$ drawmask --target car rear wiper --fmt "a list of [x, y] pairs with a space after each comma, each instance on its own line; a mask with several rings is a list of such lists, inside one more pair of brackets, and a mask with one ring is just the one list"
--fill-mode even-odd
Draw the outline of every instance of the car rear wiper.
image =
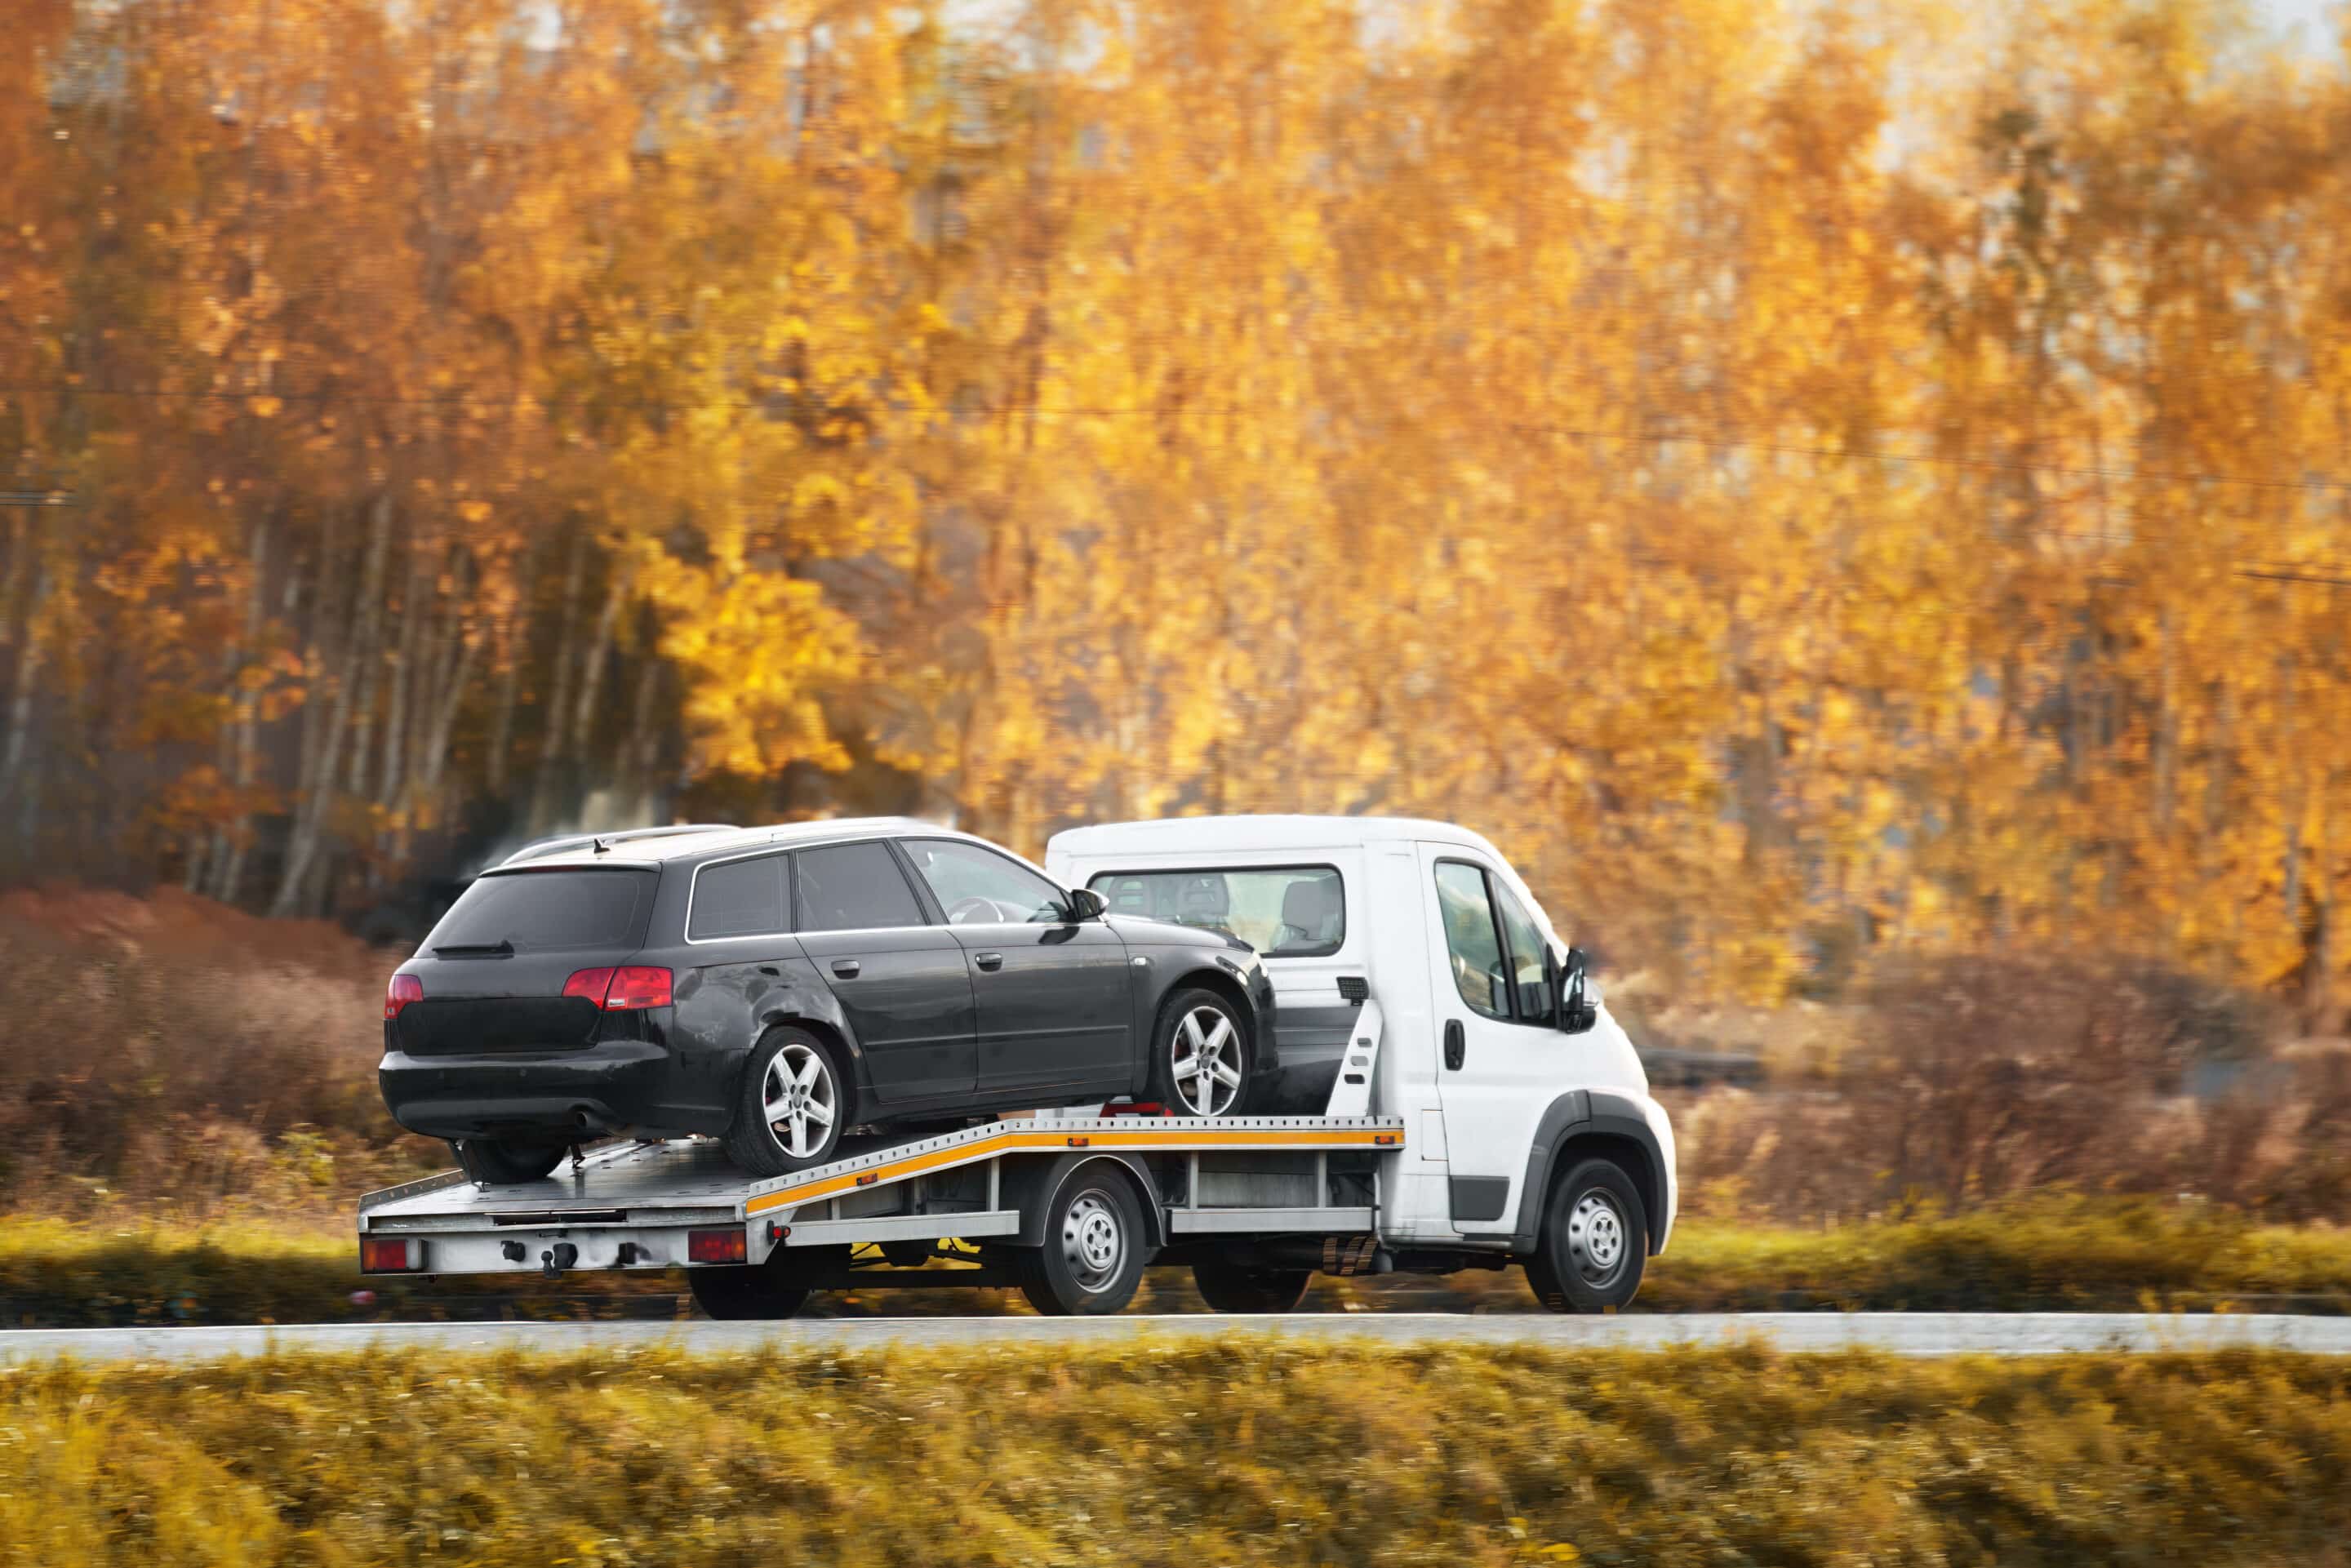
[[432, 950], [436, 956], [453, 958], [474, 957], [487, 957], [499, 958], [514, 956], [516, 950], [510, 940], [502, 940], [495, 944], [450, 945], [435, 946]]

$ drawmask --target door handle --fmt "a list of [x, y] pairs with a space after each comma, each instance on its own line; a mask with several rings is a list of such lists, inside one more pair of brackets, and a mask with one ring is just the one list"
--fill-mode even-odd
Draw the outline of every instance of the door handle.
[[988, 972], [994, 972], [1001, 968], [1003, 961], [1003, 955], [998, 952], [982, 952], [975, 955], [974, 962], [979, 969]]
[[1462, 1023], [1458, 1019], [1449, 1019], [1446, 1025], [1444, 1034], [1444, 1054], [1446, 1065], [1449, 1070], [1459, 1070], [1463, 1067], [1466, 1056], [1466, 1040]]
[[831, 967], [834, 974], [841, 977], [850, 978], [857, 977], [862, 967], [860, 961], [854, 958], [840, 958], [832, 961]]
[[779, 977], [779, 970], [777, 967], [763, 965], [758, 967], [758, 972], [764, 976], [772, 977]]

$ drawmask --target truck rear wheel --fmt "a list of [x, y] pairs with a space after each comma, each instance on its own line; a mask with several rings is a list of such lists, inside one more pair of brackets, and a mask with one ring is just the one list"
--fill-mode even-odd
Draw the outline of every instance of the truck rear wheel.
[[1146, 1238], [1141, 1210], [1129, 1182], [1114, 1168], [1096, 1161], [1066, 1176], [1047, 1207], [1043, 1246], [1020, 1251], [1014, 1267], [1024, 1297], [1042, 1315], [1108, 1315], [1129, 1305], [1139, 1285], [1145, 1262]]
[[1541, 1224], [1538, 1253], [1522, 1260], [1530, 1283], [1541, 1303], [1553, 1312], [1600, 1312], [1627, 1306], [1640, 1289], [1648, 1247], [1646, 1209], [1630, 1176], [1612, 1160], [1591, 1157], [1579, 1162], [1552, 1185]]
[[452, 1146], [465, 1175], [474, 1182], [490, 1185], [508, 1185], [533, 1181], [548, 1176], [565, 1157], [567, 1150], [561, 1145], [516, 1145], [502, 1139], [475, 1137], [454, 1141]]
[[1301, 1300], [1311, 1279], [1311, 1270], [1296, 1270], [1249, 1269], [1224, 1259], [1202, 1259], [1192, 1265], [1196, 1287], [1207, 1305], [1216, 1312], [1232, 1314], [1278, 1314], [1294, 1310]]
[[799, 1281], [799, 1261], [779, 1249], [762, 1265], [694, 1266], [686, 1270], [688, 1287], [696, 1305], [707, 1318], [721, 1321], [766, 1321], [792, 1318], [803, 1308], [811, 1291]]

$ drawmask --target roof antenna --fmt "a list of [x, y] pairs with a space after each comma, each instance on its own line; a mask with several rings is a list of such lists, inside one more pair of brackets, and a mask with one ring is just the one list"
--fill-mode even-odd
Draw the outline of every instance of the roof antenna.
[[592, 853], [601, 854], [609, 852], [611, 847], [602, 837], [591, 837]]

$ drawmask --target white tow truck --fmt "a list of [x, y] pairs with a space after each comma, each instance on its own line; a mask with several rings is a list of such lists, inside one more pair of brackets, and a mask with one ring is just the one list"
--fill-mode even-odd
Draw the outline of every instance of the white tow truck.
[[787, 1318], [816, 1290], [1016, 1286], [1044, 1313], [1113, 1313], [1130, 1302], [1147, 1264], [1188, 1266], [1208, 1305], [1226, 1312], [1282, 1312], [1297, 1304], [1314, 1274], [1439, 1273], [1520, 1263], [1542, 1304], [1558, 1311], [1606, 1311], [1628, 1303], [1669, 1236], [1677, 1203], [1673, 1134], [1630, 1043], [1522, 881], [1490, 842], [1450, 823], [1375, 817], [1225, 817], [1101, 825], [1056, 835], [1045, 863], [1065, 887], [1090, 886], [1115, 911], [1222, 928], [1256, 946], [1273, 978], [1280, 1073], [1268, 1075], [1245, 1114], [1196, 1119], [1123, 1104], [1049, 1111], [946, 1130], [846, 1138], [835, 1161], [772, 1179], [747, 1177], [708, 1140], [611, 1143], [582, 1151], [550, 1177], [507, 1186], [475, 1184], [455, 1172], [365, 1196], [358, 1217], [362, 1271], [434, 1275], [682, 1269], [697, 1303], [715, 1318]]

